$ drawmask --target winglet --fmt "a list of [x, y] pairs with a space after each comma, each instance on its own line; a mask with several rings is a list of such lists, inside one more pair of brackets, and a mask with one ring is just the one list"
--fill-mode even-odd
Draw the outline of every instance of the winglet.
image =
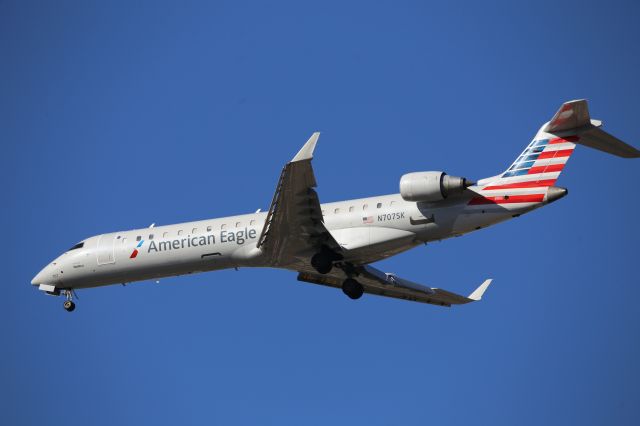
[[313, 153], [320, 134], [320, 132], [314, 132], [305, 144], [291, 161], [292, 162], [302, 161], [307, 160], [311, 160], [313, 157]]
[[475, 290], [468, 296], [468, 299], [470, 299], [474, 301], [480, 301], [484, 293], [491, 283], [493, 279], [487, 279]]

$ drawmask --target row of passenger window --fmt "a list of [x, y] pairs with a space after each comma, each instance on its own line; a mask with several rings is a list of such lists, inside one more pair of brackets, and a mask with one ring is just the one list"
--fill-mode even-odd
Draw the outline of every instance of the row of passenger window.
[[[190, 235], [194, 235], [198, 233], [198, 228], [193, 228]], [[370, 207], [366, 203], [362, 205], [362, 210], [365, 211]], [[206, 227], [206, 232], [211, 232], [214, 228], [210, 225]], [[239, 228], [243, 226], [243, 222], [236, 222], [235, 227]], [[355, 206], [351, 206], [348, 208], [348, 212], [355, 212]], [[334, 208], [334, 214], [339, 214], [342, 210], [339, 208]], [[227, 229], [227, 224], [221, 224], [220, 229], [223, 230]], [[255, 220], [251, 220], [249, 223], [249, 226], [255, 226]], [[377, 203], [376, 208], [380, 209], [384, 205], [381, 203]], [[153, 240], [155, 235], [156, 234], [149, 234], [148, 239]], [[184, 234], [183, 230], [178, 230], [177, 235], [179, 236]], [[162, 237], [165, 238], [169, 236], [169, 232], [164, 232]], [[137, 236], [135, 241], [142, 241], [142, 236]], [[392, 206], [397, 202], [392, 200], [389, 205]], [[322, 210], [322, 214], [325, 215], [325, 210]]]
[[[335, 214], [339, 214], [342, 210], [338, 207], [333, 210], [334, 215]], [[351, 206], [348, 208], [348, 212], [354, 212], [355, 210], [355, 206]], [[365, 203], [365, 204], [362, 205], [362, 209], [363, 211], [368, 209], [369, 205]], [[383, 207], [383, 203], [377, 203], [375, 207], [379, 209]], [[389, 205], [392, 206], [397, 203], [395, 202], [397, 201], [391, 201]], [[325, 210], [322, 210], [322, 214], [325, 215]]]
[[[189, 235], [194, 235], [199, 232], [198, 228], [193, 228]], [[241, 222], [235, 222], [235, 228], [239, 228], [245, 225]], [[206, 227], [206, 232], [212, 232], [213, 226], [210, 225]], [[254, 226], [257, 222], [254, 220], [249, 220], [249, 226]], [[219, 229], [223, 230], [227, 229], [227, 224], [221, 224]], [[170, 232], [163, 232], [162, 238], [167, 238], [170, 234]], [[177, 233], [178, 236], [184, 235], [184, 230], [178, 230]], [[148, 237], [149, 240], [153, 240], [156, 234], [149, 234]], [[142, 236], [137, 236], [135, 241], [142, 241]]]

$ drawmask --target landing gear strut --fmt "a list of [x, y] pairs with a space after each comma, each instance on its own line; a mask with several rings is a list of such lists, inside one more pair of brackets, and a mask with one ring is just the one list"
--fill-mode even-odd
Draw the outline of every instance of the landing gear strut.
[[359, 299], [363, 295], [364, 291], [363, 286], [356, 280], [351, 278], [347, 278], [342, 285], [342, 290], [349, 298], [354, 299]]
[[63, 303], [63, 306], [66, 311], [71, 312], [75, 309], [75, 304], [72, 299], [73, 299], [73, 295], [72, 290], [66, 289], [68, 290], [64, 290], [64, 293], [67, 300]]

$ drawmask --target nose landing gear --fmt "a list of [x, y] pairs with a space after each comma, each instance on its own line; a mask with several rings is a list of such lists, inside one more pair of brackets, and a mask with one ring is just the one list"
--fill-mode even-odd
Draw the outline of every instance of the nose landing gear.
[[67, 300], [66, 299], [64, 303], [63, 304], [64, 309], [68, 312], [72, 312], [75, 308], [75, 304], [72, 299], [73, 299], [73, 290], [66, 289], [65, 291], [64, 289], [64, 294]]
[[68, 300], [63, 303], [63, 306], [66, 311], [71, 312], [75, 309], [75, 304], [73, 301], [69, 300]]

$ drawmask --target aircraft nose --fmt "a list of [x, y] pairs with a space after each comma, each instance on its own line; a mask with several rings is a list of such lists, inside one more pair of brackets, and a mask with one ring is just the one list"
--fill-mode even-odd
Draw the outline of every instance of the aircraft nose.
[[48, 282], [46, 281], [51, 281], [51, 265], [48, 265], [42, 269], [31, 281], [32, 286], [33, 285], [38, 285], [45, 284]]
[[45, 270], [41, 270], [31, 281], [31, 284], [34, 285], [39, 285], [43, 283], [43, 271]]

